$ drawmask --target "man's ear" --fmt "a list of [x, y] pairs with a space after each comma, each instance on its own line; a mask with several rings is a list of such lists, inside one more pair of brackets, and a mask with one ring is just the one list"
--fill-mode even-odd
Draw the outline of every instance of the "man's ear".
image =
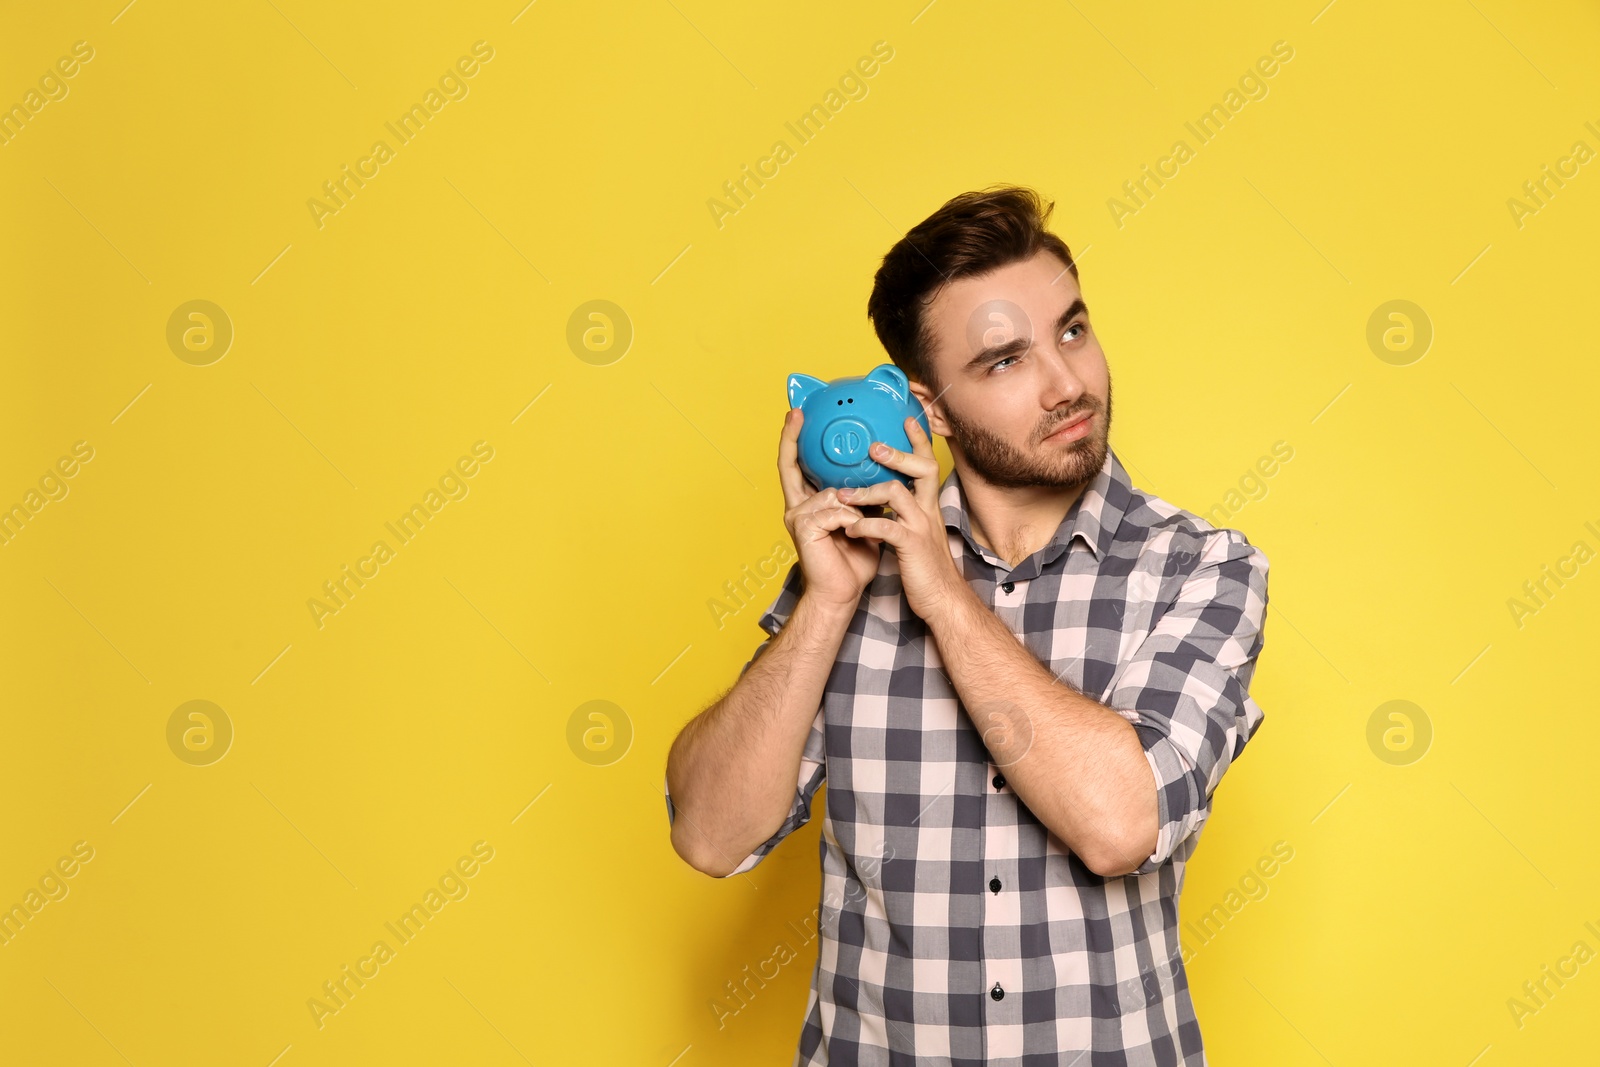
[[930, 430], [937, 436], [946, 437], [951, 436], [949, 425], [944, 418], [940, 402], [934, 399], [936, 395], [927, 385], [912, 380], [909, 384], [909, 389], [922, 405], [928, 420]]

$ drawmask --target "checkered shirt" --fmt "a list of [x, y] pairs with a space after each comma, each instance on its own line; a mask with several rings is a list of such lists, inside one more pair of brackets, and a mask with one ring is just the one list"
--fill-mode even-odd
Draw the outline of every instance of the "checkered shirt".
[[[888, 546], [848, 628], [803, 752], [792, 808], [782, 826], [729, 874], [747, 872], [811, 817], [813, 795], [826, 778], [817, 961], [794, 1064], [838, 1067], [919, 1065], [1197, 1067], [1206, 1063], [1179, 939], [1179, 894], [1217, 785], [1264, 718], [1248, 690], [1262, 641], [1269, 561], [1239, 531], [1221, 528], [1132, 486], [1113, 450], [1100, 473], [1072, 505], [1050, 542], [1013, 567], [974, 540], [959, 479], [952, 469], [938, 495], [952, 554], [970, 587], [1060, 681], [1116, 710], [1135, 728], [1156, 784], [1160, 827], [1154, 851], [1128, 876], [1095, 875], [1009, 789], [942, 667], [937, 645], [904, 596], [896, 553]], [[793, 610], [804, 586], [798, 561], [758, 624], [769, 634], [744, 669], [764, 653]]]

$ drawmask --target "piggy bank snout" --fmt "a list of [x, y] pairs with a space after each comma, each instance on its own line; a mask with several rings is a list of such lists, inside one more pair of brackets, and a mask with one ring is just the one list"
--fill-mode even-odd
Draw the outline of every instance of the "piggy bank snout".
[[870, 429], [864, 421], [852, 416], [840, 416], [829, 421], [822, 431], [821, 441], [824, 452], [832, 462], [845, 466], [855, 466], [868, 458], [868, 449], [873, 439]]

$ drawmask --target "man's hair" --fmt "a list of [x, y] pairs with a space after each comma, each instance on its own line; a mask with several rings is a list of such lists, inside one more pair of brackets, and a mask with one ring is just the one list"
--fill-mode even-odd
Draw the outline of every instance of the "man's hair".
[[1077, 278], [1079, 270], [1065, 241], [1045, 228], [1055, 205], [1030, 188], [1011, 185], [994, 185], [982, 190], [964, 193], [952, 198], [898, 241], [886, 254], [876, 275], [866, 311], [882, 344], [892, 360], [913, 381], [934, 386], [931, 355], [935, 337], [923, 314], [944, 284], [960, 278], [983, 274], [1017, 261], [1029, 259], [1042, 250], [1054, 253]]

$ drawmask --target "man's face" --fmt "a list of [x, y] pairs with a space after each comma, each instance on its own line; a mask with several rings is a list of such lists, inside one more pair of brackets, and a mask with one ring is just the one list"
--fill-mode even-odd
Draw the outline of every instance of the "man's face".
[[[1093, 331], [1076, 279], [1056, 256], [1044, 251], [1034, 257], [946, 285], [923, 314], [936, 339], [930, 358], [932, 381], [911, 386], [927, 410], [931, 429], [947, 439], [953, 454], [987, 482], [998, 487], [1081, 486], [1096, 477], [1106, 461], [1111, 413], [1111, 382], [1105, 356]], [[1057, 434], [1086, 415], [1088, 420]]]

